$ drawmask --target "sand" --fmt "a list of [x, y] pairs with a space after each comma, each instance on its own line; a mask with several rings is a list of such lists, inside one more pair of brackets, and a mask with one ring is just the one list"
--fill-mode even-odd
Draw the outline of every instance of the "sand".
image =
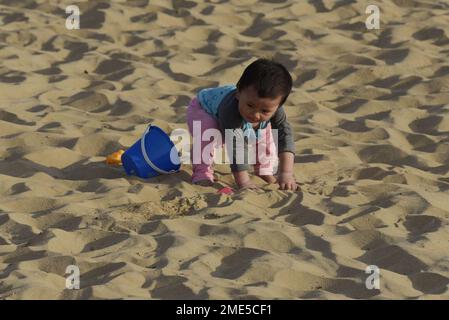
[[[81, 11], [81, 30], [65, 29], [65, 7], [73, 1], [14, 1], [0, 0], [0, 299], [448, 299], [449, 267], [449, 38], [447, 1], [411, 0], [376, 1], [381, 11], [380, 30], [366, 30], [366, 1], [149, 1], [145, 0], [77, 2]], [[168, 131], [185, 126], [187, 104], [200, 88], [235, 83], [246, 65], [259, 57], [273, 57], [287, 66], [294, 77], [294, 89], [284, 108], [295, 131], [295, 173], [302, 192], [286, 192], [253, 178], [263, 188], [261, 193], [239, 192], [232, 195], [219, 195], [216, 188], [190, 185], [191, 166], [183, 165], [179, 173], [147, 180], [126, 176], [122, 168], [105, 165], [106, 155], [131, 146], [151, 122]], [[80, 290], [67, 290], [65, 270], [70, 264], [80, 267]], [[365, 285], [369, 264], [380, 269], [380, 287], [369, 290]], [[218, 165], [217, 176], [222, 185], [234, 186], [228, 165]]]

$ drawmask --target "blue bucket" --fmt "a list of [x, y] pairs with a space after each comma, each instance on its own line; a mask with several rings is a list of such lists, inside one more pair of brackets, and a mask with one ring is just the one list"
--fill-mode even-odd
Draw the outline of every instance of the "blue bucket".
[[168, 135], [163, 130], [156, 126], [149, 125], [142, 137], [127, 150], [123, 154], [121, 158], [124, 169], [128, 175], [136, 175], [141, 178], [148, 178], [157, 176], [163, 174], [169, 174], [179, 171], [180, 167], [180, 159], [176, 148]]

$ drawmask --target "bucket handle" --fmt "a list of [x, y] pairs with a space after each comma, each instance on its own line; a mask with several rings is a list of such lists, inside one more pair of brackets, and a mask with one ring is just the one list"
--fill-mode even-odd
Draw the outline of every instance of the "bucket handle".
[[149, 124], [143, 135], [141, 139], [141, 150], [144, 158], [148, 165], [154, 170], [160, 174], [170, 174], [178, 171], [174, 169], [173, 169], [170, 171], [166, 171], [157, 167], [150, 159], [146, 151], [145, 144], [145, 137], [146, 135], [149, 131], [151, 127], [151, 124]]

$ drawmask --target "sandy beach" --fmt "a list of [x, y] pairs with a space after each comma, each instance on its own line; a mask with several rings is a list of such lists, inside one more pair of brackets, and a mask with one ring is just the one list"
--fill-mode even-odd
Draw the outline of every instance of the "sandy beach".
[[[0, 299], [449, 299], [449, 2], [441, 0], [375, 0], [380, 9], [380, 29], [367, 30], [365, 23], [369, 1], [335, 0], [224, 0], [194, 1], [176, 0], [88, 1], [0, 0], [0, 245]], [[264, 192], [242, 191], [230, 195], [218, 194], [216, 188], [191, 185], [191, 166], [183, 164], [179, 173], [146, 180], [126, 175], [122, 167], [105, 164], [105, 157], [116, 150], [128, 148], [139, 139], [150, 122], [169, 132], [177, 128], [187, 129], [186, 112], [189, 101], [203, 88], [236, 83], [245, 67], [259, 57], [273, 58], [285, 65], [293, 76], [294, 88], [284, 107], [295, 132], [295, 174], [302, 192], [282, 191], [254, 176]], [[74, 4], [80, 8], [80, 30], [67, 30], [65, 7]], [[80, 269], [80, 289], [66, 289], [66, 267], [75, 264]], [[228, 165], [215, 166], [220, 185], [236, 188]], [[380, 288], [366, 288], [367, 266], [378, 266]]]

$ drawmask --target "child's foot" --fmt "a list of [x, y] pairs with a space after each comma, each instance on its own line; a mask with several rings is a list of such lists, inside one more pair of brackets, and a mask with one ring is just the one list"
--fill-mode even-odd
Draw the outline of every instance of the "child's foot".
[[208, 187], [213, 186], [214, 182], [208, 179], [202, 179], [204, 180], [200, 180], [193, 182], [193, 184], [198, 185], [205, 187]]
[[277, 178], [272, 175], [260, 175], [259, 177], [269, 184], [272, 184], [277, 183]]

